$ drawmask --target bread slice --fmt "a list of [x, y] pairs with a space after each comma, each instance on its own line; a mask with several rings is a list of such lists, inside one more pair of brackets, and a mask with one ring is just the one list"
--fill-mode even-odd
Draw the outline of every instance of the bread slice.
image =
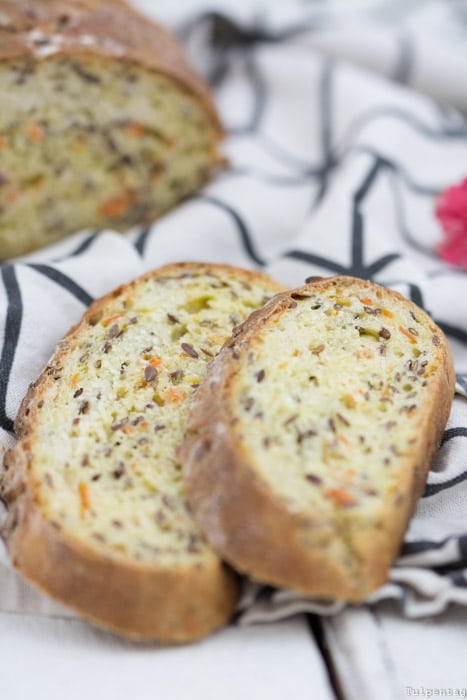
[[30, 0], [26, 2], [0, 0], [0, 259], [12, 257], [56, 241], [64, 235], [87, 227], [125, 230], [134, 224], [148, 223], [205, 183], [223, 160], [218, 151], [223, 131], [207, 85], [191, 70], [180, 44], [170, 33], [146, 19], [121, 0]]
[[187, 508], [180, 464], [176, 458], [176, 449], [183, 437], [185, 419], [192, 395], [204, 375], [207, 364], [236, 325], [283, 287], [263, 275], [227, 266], [189, 263], [170, 265], [151, 272], [94, 303], [77, 326], [70, 331], [24, 401], [16, 423], [19, 442], [6, 456], [1, 494], [10, 506], [5, 534], [15, 567], [30, 581], [100, 625], [133, 638], [181, 642], [196, 639], [229, 620], [237, 599], [236, 579], [204, 541]]
[[312, 596], [359, 602], [385, 581], [424, 482], [449, 413], [454, 390], [454, 372], [450, 352], [442, 332], [423, 311], [397, 293], [360, 279], [337, 277], [312, 283], [275, 297], [265, 308], [252, 314], [214, 360], [194, 400], [187, 425], [187, 439], [181, 452], [186, 461], [184, 472], [188, 501], [204, 534], [217, 552], [237, 569], [261, 581], [293, 589]]

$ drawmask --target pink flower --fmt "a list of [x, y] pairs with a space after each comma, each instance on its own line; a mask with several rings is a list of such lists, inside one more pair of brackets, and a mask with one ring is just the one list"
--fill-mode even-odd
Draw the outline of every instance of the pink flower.
[[449, 263], [467, 270], [467, 177], [460, 184], [452, 186], [443, 192], [437, 200], [435, 210], [435, 214], [441, 224], [444, 236], [438, 250], [440, 257]]

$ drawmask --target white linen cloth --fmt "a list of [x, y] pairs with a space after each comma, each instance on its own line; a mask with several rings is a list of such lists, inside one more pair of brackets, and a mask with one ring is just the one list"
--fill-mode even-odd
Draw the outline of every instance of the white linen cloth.
[[[432, 211], [437, 193], [467, 176], [467, 120], [444, 99], [467, 111], [467, 21], [462, 3], [417, 3], [417, 10], [401, 16], [384, 10], [385, 3], [366, 4], [364, 18], [327, 4], [319, 11], [303, 4], [275, 5], [263, 17], [239, 12], [233, 17], [211, 15], [184, 23], [183, 34], [199, 66], [211, 80], [228, 134], [225, 149], [232, 165], [199, 194], [144, 230], [136, 228], [123, 236], [112, 232], [83, 232], [26, 258], [2, 265], [0, 278], [0, 441], [4, 448], [14, 445], [13, 420], [29, 383], [36, 378], [67, 329], [79, 319], [90, 300], [158, 265], [179, 260], [206, 260], [262, 269], [293, 287], [310, 275], [350, 274], [368, 278], [398, 290], [425, 308], [446, 331], [454, 354], [458, 379], [456, 397], [442, 445], [389, 582], [368, 599], [370, 603], [386, 598], [397, 598], [405, 616], [440, 614], [450, 602], [467, 603], [467, 273], [447, 267], [435, 254], [441, 233]], [[341, 604], [305, 600], [295, 594], [246, 583], [238, 617], [241, 623], [276, 620], [304, 610], [331, 614], [342, 608]], [[24, 584], [12, 569], [5, 551], [0, 553], [0, 610], [73, 615]], [[154, 14], [155, 6], [141, 0], [140, 4]]]

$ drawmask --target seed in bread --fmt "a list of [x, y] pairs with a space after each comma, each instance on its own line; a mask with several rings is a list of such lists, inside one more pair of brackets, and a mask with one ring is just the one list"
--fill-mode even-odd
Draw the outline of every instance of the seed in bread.
[[183, 453], [186, 463], [184, 472], [188, 501], [203, 532], [217, 552], [240, 571], [267, 583], [291, 588], [311, 596], [359, 601], [387, 580], [389, 566], [396, 555], [447, 420], [454, 390], [454, 373], [450, 352], [442, 332], [422, 310], [395, 292], [358, 279], [339, 277], [313, 283], [280, 295], [250, 317], [212, 363], [192, 405]]
[[175, 38], [119, 0], [71, 0], [65, 4], [59, 0], [0, 1], [0, 260], [52, 243], [64, 235], [87, 227], [125, 229], [136, 223], [148, 223], [201, 186], [221, 162], [218, 150], [223, 131], [206, 84], [190, 70], [182, 49]]
[[15, 565], [27, 579], [97, 623], [130, 637], [183, 642], [203, 636], [229, 619], [237, 597], [236, 579], [204, 541], [187, 508], [180, 464], [176, 458], [190, 401], [205, 372], [205, 367], [235, 326], [282, 288], [266, 276], [232, 267], [189, 263], [163, 267], [121, 288], [93, 304], [78, 325], [72, 329], [24, 401], [16, 425], [20, 443], [6, 457], [2, 491], [10, 510], [5, 536]]

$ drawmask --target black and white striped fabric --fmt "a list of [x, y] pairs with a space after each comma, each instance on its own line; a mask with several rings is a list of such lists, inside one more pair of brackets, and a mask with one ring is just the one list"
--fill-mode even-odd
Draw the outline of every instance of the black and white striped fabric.
[[[205, 260], [263, 269], [292, 287], [310, 275], [348, 274], [367, 278], [398, 290], [427, 310], [445, 331], [451, 343], [457, 368], [457, 393], [443, 442], [389, 582], [369, 599], [369, 603], [391, 598], [399, 600], [404, 614], [415, 617], [440, 613], [451, 603], [467, 604], [467, 273], [447, 267], [435, 254], [441, 232], [432, 212], [437, 192], [467, 176], [467, 121], [448, 104], [420, 93], [437, 93], [437, 84], [429, 85], [428, 52], [417, 53], [417, 42], [406, 31], [386, 29], [386, 42], [366, 45], [366, 68], [353, 66], [344, 50], [342, 57], [329, 35], [336, 31], [330, 15], [295, 10], [290, 20], [267, 17], [247, 23], [214, 13], [184, 24], [183, 35], [211, 81], [228, 133], [225, 149], [232, 165], [201, 193], [153, 225], [121, 236], [110, 231], [81, 233], [53, 247], [0, 267], [0, 441], [5, 449], [14, 444], [13, 421], [28, 385], [40, 372], [62, 335], [77, 321], [91, 300], [153, 267], [176, 260]], [[238, 617], [240, 623], [274, 620], [305, 610], [328, 614], [341, 610], [342, 604], [304, 600], [294, 594], [246, 583]], [[23, 584], [12, 570], [5, 551], [0, 551], [0, 610], [65, 614], [63, 609]], [[465, 31], [457, 36], [460, 55], [467, 53], [467, 22], [457, 3], [451, 5]], [[457, 74], [458, 106], [465, 107], [465, 61]], [[374, 50], [374, 71], [370, 70], [369, 50]], [[419, 91], [409, 87], [412, 73]], [[457, 96], [449, 74], [450, 90]]]

